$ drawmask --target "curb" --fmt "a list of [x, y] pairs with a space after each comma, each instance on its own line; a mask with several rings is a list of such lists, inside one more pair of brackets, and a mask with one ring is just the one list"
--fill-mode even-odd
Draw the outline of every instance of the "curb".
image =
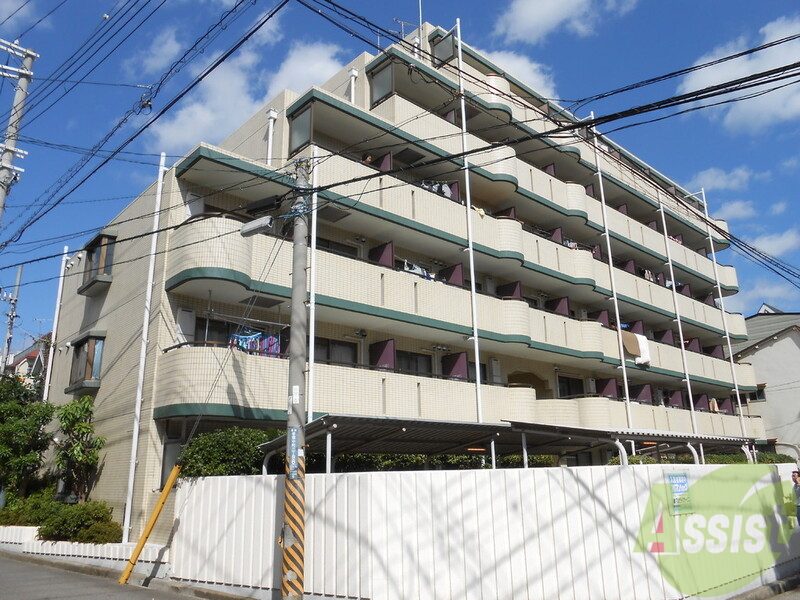
[[800, 575], [796, 575], [788, 578], [779, 580], [773, 583], [762, 586], [754, 590], [729, 598], [728, 600], [767, 600], [784, 593], [795, 589], [800, 586]]
[[[132, 573], [128, 585], [150, 590], [168, 591], [190, 597], [208, 600], [242, 600], [249, 597], [232, 594], [207, 588], [196, 587], [186, 584], [158, 578], [150, 578], [140, 573]], [[118, 570], [75, 562], [43, 557], [0, 549], [0, 557], [18, 561], [31, 563], [113, 580], [118, 581], [122, 572]]]

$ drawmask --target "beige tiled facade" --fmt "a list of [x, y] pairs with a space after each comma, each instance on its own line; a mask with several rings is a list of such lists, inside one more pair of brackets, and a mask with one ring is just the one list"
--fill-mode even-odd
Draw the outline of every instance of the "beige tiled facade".
[[[567, 144], [537, 135], [573, 119], [467, 47], [465, 54], [468, 135], [462, 141], [456, 65], [435, 66], [425, 56], [443, 32], [426, 24], [420, 53], [397, 45], [381, 56], [361, 55], [329, 82], [302, 95], [284, 91], [218, 147], [202, 144], [165, 172], [157, 223], [153, 223], [157, 186], [153, 184], [109, 225], [102, 235], [114, 242], [111, 269], [83, 282], [94, 241], [72, 258], [65, 279], [50, 398], [61, 402], [76, 394], [95, 394], [97, 430], [109, 439], [94, 496], [109, 501], [121, 519], [127, 500], [133, 436], [139, 440], [131, 509], [133, 534], [140, 530], [178, 446], [200, 418], [199, 431], [234, 424], [279, 424], [285, 415], [288, 362], [285, 358], [291, 279], [291, 237], [286, 235], [288, 200], [278, 209], [271, 234], [246, 238], [238, 234], [250, 203], [292, 192], [295, 159], [313, 157], [317, 193], [317, 249], [313, 261], [317, 354], [310, 397], [314, 411], [458, 421], [529, 421], [580, 426], [668, 430], [701, 434], [763, 437], [763, 425], [739, 407], [734, 388], [745, 394], [756, 386], [752, 368], [725, 360], [717, 348], [746, 335], [741, 315], [722, 315], [712, 298], [737, 292], [735, 269], [713, 264], [703, 208], [679, 187], [607, 139], [599, 155], [603, 178], [598, 177], [593, 141], [578, 129]], [[648, 339], [649, 365], [637, 365], [632, 354], [621, 357], [617, 324]], [[103, 340], [92, 371], [71, 369], [89, 340]], [[372, 100], [381, 69], [394, 70], [385, 97]], [[459, 154], [463, 148], [481, 151], [468, 155], [471, 211], [466, 209], [467, 180]], [[477, 321], [480, 386], [476, 386], [473, 318]], [[140, 361], [144, 320], [150, 323], [144, 362]], [[470, 284], [470, 246], [474, 261], [475, 315]], [[159, 230], [154, 254], [150, 249], [152, 228]], [[713, 236], [716, 251], [725, 248], [724, 239]], [[378, 248], [391, 242], [382, 264]], [[144, 300], [149, 285], [153, 293], [149, 309]], [[278, 114], [270, 129], [267, 108]], [[361, 161], [365, 153], [376, 159], [370, 166]], [[254, 334], [249, 342], [233, 336]], [[612, 247], [610, 265], [605, 235]]]

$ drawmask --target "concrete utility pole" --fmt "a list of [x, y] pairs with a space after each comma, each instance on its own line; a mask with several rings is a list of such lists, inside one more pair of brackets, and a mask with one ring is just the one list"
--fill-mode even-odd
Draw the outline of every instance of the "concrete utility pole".
[[2, 369], [0, 372], [4, 373], [8, 362], [8, 358], [12, 341], [14, 323], [17, 317], [16, 308], [23, 267], [19, 266], [17, 271], [17, 275], [15, 287], [13, 293], [10, 295], [3, 294], [1, 299], [9, 302], [10, 308], [7, 314], [8, 320], [5, 341], [2, 352]]
[[8, 125], [5, 134], [5, 142], [2, 146], [2, 154], [0, 158], [0, 222], [2, 218], [9, 190], [13, 184], [17, 181], [22, 170], [13, 166], [14, 157], [25, 153], [17, 149], [16, 145], [29, 85], [33, 74], [31, 69], [35, 58], [39, 55], [29, 49], [25, 49], [0, 39], [0, 50], [4, 50], [23, 59], [22, 68], [18, 69], [7, 66], [0, 67], [0, 76], [18, 79]]
[[281, 595], [284, 600], [295, 600], [304, 598], [304, 543], [305, 521], [305, 433], [304, 429], [307, 355], [307, 272], [308, 200], [304, 192], [309, 186], [309, 160], [301, 159], [296, 164], [296, 186], [297, 196], [292, 206], [293, 220], [293, 246], [288, 389], [287, 442], [285, 471], [284, 518], [280, 543], [282, 550]]

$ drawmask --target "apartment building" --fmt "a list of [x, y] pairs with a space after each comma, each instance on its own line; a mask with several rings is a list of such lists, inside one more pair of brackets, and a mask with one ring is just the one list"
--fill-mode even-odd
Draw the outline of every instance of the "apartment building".
[[[200, 431], [231, 425], [267, 425], [285, 422], [295, 160], [309, 159], [312, 171], [307, 217], [310, 223], [309, 302], [313, 358], [307, 400], [312, 412], [492, 423], [508, 420], [589, 427], [668, 431], [711, 436], [764, 436], [760, 418], [748, 417], [740, 404], [757, 387], [752, 368], [725, 358], [726, 342], [747, 337], [743, 317], [722, 311], [719, 299], [737, 292], [736, 271], [714, 260], [727, 242], [709, 223], [703, 202], [607, 138], [598, 138], [574, 117], [464, 43], [459, 61], [458, 44], [446, 31], [429, 25], [378, 55], [361, 54], [331, 80], [300, 95], [285, 90], [217, 147], [202, 143], [171, 167], [69, 261], [64, 275], [50, 398], [59, 402], [84, 393], [96, 396], [96, 429], [109, 439], [94, 496], [108, 500], [138, 530], [180, 446], [195, 427]], [[264, 213], [275, 217], [271, 233], [243, 238], [241, 226]], [[604, 458], [587, 455], [580, 464]]]

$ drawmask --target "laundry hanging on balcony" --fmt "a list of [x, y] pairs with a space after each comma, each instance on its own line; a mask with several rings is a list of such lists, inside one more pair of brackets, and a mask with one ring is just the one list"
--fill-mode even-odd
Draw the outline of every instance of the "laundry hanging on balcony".
[[622, 330], [621, 332], [623, 345], [626, 352], [634, 357], [635, 364], [646, 366], [650, 364], [651, 357], [649, 345], [649, 341], [644, 335], [631, 333], [631, 332]]
[[265, 356], [278, 356], [280, 353], [280, 341], [278, 337], [273, 335], [266, 335], [261, 332], [255, 332], [251, 333], [245, 332], [241, 334], [232, 334], [228, 343], [232, 346], [248, 352]]

